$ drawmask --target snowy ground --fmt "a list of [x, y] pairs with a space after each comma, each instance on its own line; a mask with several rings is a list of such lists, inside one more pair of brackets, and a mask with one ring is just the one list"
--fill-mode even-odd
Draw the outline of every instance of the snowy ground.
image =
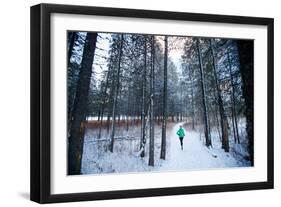
[[90, 131], [86, 132], [83, 157], [82, 162], [82, 174], [107, 173], [138, 172], [153, 171], [171, 171], [196, 170], [235, 167], [248, 166], [249, 163], [236, 157], [234, 153], [226, 153], [221, 148], [216, 139], [213, 139], [213, 148], [207, 149], [203, 143], [203, 135], [198, 132], [187, 129], [185, 138], [184, 139], [184, 146], [182, 151], [181, 149], [179, 140], [176, 134], [176, 132], [182, 123], [176, 123], [167, 132], [167, 156], [166, 160], [159, 159], [161, 138], [161, 127], [156, 127], [155, 146], [155, 167], [148, 167], [148, 159], [147, 152], [145, 158], [140, 158], [138, 151], [139, 149], [139, 139], [133, 139], [118, 141], [115, 142], [114, 154], [105, 150], [108, 143], [104, 142], [97, 145], [92, 136]]
[[183, 150], [180, 149], [180, 145], [177, 135], [176, 137], [176, 132], [179, 127], [180, 123], [174, 127], [170, 137], [171, 138], [170, 143], [170, 152], [167, 161], [161, 166], [161, 170], [168, 170], [191, 169], [195, 169], [218, 168], [233, 167], [237, 167], [243, 165], [240, 163], [233, 157], [229, 153], [225, 153], [222, 149], [218, 148], [213, 148], [209, 149], [203, 145], [203, 143], [200, 139], [200, 133], [193, 131], [187, 131], [184, 140], [184, 145]]

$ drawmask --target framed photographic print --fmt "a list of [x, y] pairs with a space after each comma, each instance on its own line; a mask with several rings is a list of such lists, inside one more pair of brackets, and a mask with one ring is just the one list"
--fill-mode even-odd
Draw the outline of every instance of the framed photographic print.
[[94, 200], [216, 192], [273, 188], [273, 18], [231, 16], [160, 11], [45, 4], [31, 6], [31, 200], [42, 203]]

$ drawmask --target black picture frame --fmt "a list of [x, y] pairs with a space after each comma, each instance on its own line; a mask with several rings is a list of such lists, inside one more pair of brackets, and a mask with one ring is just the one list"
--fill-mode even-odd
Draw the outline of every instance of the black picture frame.
[[[80, 201], [111, 199], [157, 196], [203, 193], [265, 189], [272, 189], [274, 186], [274, 148], [273, 144], [274, 122], [274, 81], [274, 73], [273, 69], [274, 57], [274, 20], [271, 18], [219, 15], [207, 14], [160, 11], [112, 8], [80, 6], [47, 4], [40, 4], [31, 7], [31, 35], [30, 39], [31, 45], [31, 52], [30, 56], [31, 68], [31, 144], [30, 158], [31, 160], [30, 187], [30, 199], [35, 202], [44, 203]], [[267, 26], [267, 69], [268, 79], [267, 90], [268, 94], [267, 101], [268, 106], [267, 111], [268, 115], [267, 124], [268, 129], [267, 134], [267, 181], [263, 182], [255, 182], [231, 184], [206, 185], [200, 186], [173, 187], [114, 191], [77, 193], [69, 194], [51, 194], [50, 172], [51, 168], [50, 155], [51, 146], [50, 139], [51, 121], [50, 106], [51, 95], [50, 54], [50, 34], [51, 30], [50, 15], [53, 13], [60, 13], [104, 16], [121, 17], [146, 18], [168, 20], [175, 20], [214, 23], [227, 23], [251, 25], [260, 25]]]

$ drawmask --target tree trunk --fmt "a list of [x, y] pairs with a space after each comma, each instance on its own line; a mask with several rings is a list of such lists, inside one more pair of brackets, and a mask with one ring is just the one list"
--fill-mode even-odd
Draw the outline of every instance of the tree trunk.
[[237, 139], [235, 126], [234, 117], [233, 99], [232, 100], [231, 113], [232, 123], [233, 133], [234, 139], [234, 143], [237, 143]]
[[147, 42], [147, 38], [145, 35], [144, 52], [144, 62], [143, 71], [142, 76], [143, 74], [142, 87], [142, 105], [141, 122], [141, 144], [140, 146], [141, 152], [140, 156], [143, 157], [145, 156], [145, 152], [146, 134], [146, 130], [145, 132], [146, 124], [146, 117], [145, 112], [146, 100], [145, 102], [146, 96], [146, 70], [147, 64], [146, 66], [147, 52], [147, 45], [146, 40]]
[[213, 71], [216, 87], [217, 96], [218, 100], [219, 109], [221, 120], [220, 118], [221, 124], [222, 143], [222, 148], [226, 151], [224, 152], [229, 152], [229, 145], [228, 128], [228, 124], [227, 119], [224, 108], [223, 103], [222, 97], [221, 95], [221, 91], [219, 87], [217, 76], [217, 70], [216, 63], [213, 46], [212, 44], [212, 40], [210, 40], [210, 46], [212, 59]]
[[203, 66], [199, 42], [199, 39], [197, 39], [196, 44], [198, 55], [199, 65], [201, 82], [202, 98], [203, 110], [204, 126], [205, 140], [205, 144], [208, 148], [209, 147], [211, 146], [211, 142], [209, 130], [208, 113], [206, 100], [205, 89], [205, 81], [203, 69]]
[[103, 121], [104, 111], [106, 98], [106, 94], [108, 86], [109, 78], [109, 72], [108, 70], [107, 74], [105, 87], [103, 91], [103, 94], [101, 108], [101, 116], [99, 126], [98, 140], [99, 138], [100, 140], [102, 127]]
[[115, 69], [112, 69], [112, 76], [111, 80], [112, 78], [110, 85], [111, 83], [109, 94], [108, 106], [107, 121], [107, 134], [109, 134], [110, 130], [110, 123], [113, 110], [113, 105], [114, 91], [116, 90], [114, 90], [116, 86], [115, 87], [114, 81], [115, 71], [116, 73]]
[[[120, 127], [121, 117], [121, 112], [122, 114], [121, 107], [122, 107], [121, 103], [119, 105], [116, 105], [116, 112], [118, 112], [117, 117], [118, 122], [117, 123], [118, 127]], [[120, 82], [121, 83], [119, 79], [118, 83], [119, 82], [118, 94], [117, 99], [117, 103], [119, 99], [120, 101], [121, 102], [122, 98], [122, 91], [121, 86]], [[120, 80], [120, 77], [119, 78]]]
[[72, 55], [73, 50], [75, 41], [76, 41], [78, 36], [77, 33], [78, 32], [68, 32], [69, 43], [68, 48], [68, 54], [67, 58], [68, 62], [68, 67], [70, 66], [70, 62]]
[[196, 129], [195, 128], [195, 118], [194, 103], [194, 87], [193, 78], [193, 74], [190, 67], [189, 68], [189, 74], [191, 85], [191, 103], [192, 107], [191, 105], [192, 109], [192, 130]]
[[136, 123], [136, 101], [134, 96], [132, 109], [131, 112], [131, 116], [130, 114], [131, 118], [131, 123], [132, 129]]
[[252, 167], [254, 164], [254, 138], [253, 140], [254, 134], [254, 101], [253, 103], [254, 97], [254, 67], [253, 63], [254, 59], [254, 48], [253, 41], [245, 40], [237, 40], [237, 42], [240, 64], [240, 68], [242, 80], [242, 87], [243, 95], [245, 100], [245, 104], [246, 108], [244, 114], [245, 112], [246, 122], [247, 122], [246, 126], [248, 142], [249, 159], [251, 163]]
[[81, 162], [83, 153], [84, 135], [84, 126], [83, 121], [85, 121], [87, 111], [89, 90], [92, 71], [92, 67], [96, 45], [97, 37], [97, 33], [87, 33], [83, 54], [79, 76], [73, 111], [73, 118], [70, 131], [70, 135], [68, 141], [68, 174], [71, 175], [80, 174], [81, 166]]
[[101, 111], [99, 108], [98, 113], [98, 118], [97, 116], [98, 120], [97, 118], [98, 123], [100, 120]]
[[[68, 45], [67, 62], [67, 68], [69, 71], [70, 67], [70, 62], [72, 55], [75, 41], [76, 41], [78, 36], [76, 32], [69, 32], [68, 35], [69, 45]], [[70, 130], [71, 122], [72, 118], [73, 104], [74, 106], [73, 102], [68, 101], [68, 131]]]
[[129, 123], [130, 119], [129, 121], [130, 115], [130, 108], [131, 96], [130, 83], [129, 86], [128, 93], [127, 108], [127, 112], [126, 125], [126, 129], [127, 133], [129, 129]]
[[221, 133], [220, 130], [220, 126], [219, 122], [218, 113], [217, 105], [215, 105], [215, 116], [217, 128], [220, 141], [222, 141]]
[[150, 134], [149, 152], [149, 166], [154, 166], [154, 90], [155, 82], [154, 65], [155, 57], [154, 59], [155, 54], [154, 41], [154, 36], [152, 36], [151, 43], [151, 62], [150, 81], [150, 111], [149, 115], [150, 131], [149, 136]]
[[117, 75], [115, 83], [114, 94], [113, 104], [112, 117], [111, 134], [111, 142], [109, 148], [110, 151], [113, 152], [114, 146], [114, 141], [115, 129], [115, 125], [117, 110], [117, 101], [120, 84], [119, 80], [120, 78], [121, 63], [123, 47], [123, 34], [121, 34], [120, 44], [119, 49], [118, 66], [117, 71]]
[[163, 106], [163, 113], [162, 130], [161, 148], [160, 158], [165, 160], [166, 158], [166, 134], [167, 116], [167, 78], [168, 74], [167, 70], [168, 56], [168, 36], [165, 36], [164, 41], [164, 81], [163, 79], [164, 83]]
[[228, 60], [229, 66], [229, 71], [231, 79], [232, 93], [232, 108], [234, 120], [235, 129], [233, 130], [236, 131], [237, 141], [239, 145], [240, 143], [240, 139], [239, 134], [237, 121], [236, 106], [235, 89], [234, 82], [232, 74], [232, 65], [230, 60], [229, 53], [227, 53]]

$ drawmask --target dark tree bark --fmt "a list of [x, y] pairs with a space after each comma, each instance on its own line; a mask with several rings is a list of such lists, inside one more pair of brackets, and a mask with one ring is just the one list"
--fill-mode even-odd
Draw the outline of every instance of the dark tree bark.
[[203, 69], [203, 65], [202, 60], [201, 51], [199, 43], [199, 39], [196, 40], [196, 45], [198, 56], [199, 65], [200, 73], [202, 97], [203, 111], [204, 125], [205, 141], [205, 145], [208, 147], [212, 146], [211, 145], [211, 141], [209, 129], [208, 113], [206, 100], [205, 89], [205, 81]]
[[144, 62], [143, 71], [142, 76], [143, 74], [142, 87], [142, 105], [141, 122], [141, 144], [140, 146], [141, 152], [140, 156], [143, 157], [145, 156], [145, 149], [146, 135], [145, 131], [146, 119], [145, 111], [146, 101], [145, 102], [146, 94], [146, 71], [147, 63], [146, 65], [147, 53], [147, 38], [145, 35], [144, 52]]
[[136, 101], [134, 95], [132, 99], [133, 102], [133, 106], [132, 107], [130, 117], [131, 115], [131, 126], [133, 127], [136, 122]]
[[155, 65], [154, 60], [155, 53], [154, 42], [154, 36], [152, 36], [151, 43], [151, 62], [150, 81], [150, 111], [149, 115], [150, 131], [149, 136], [150, 134], [149, 152], [149, 166], [154, 166], [154, 92], [155, 82], [154, 65]]
[[[76, 32], [68, 32], [68, 44], [67, 61], [67, 66], [68, 70], [71, 66], [70, 67], [70, 62], [73, 52], [74, 44], [77, 39], [78, 36]], [[68, 126], [71, 126], [72, 113], [73, 109], [73, 105], [74, 105], [72, 101], [69, 101], [73, 99], [71, 99], [69, 100], [68, 101]], [[67, 129], [70, 130], [70, 128]]]
[[164, 81], [163, 100], [163, 115], [162, 128], [162, 132], [161, 147], [160, 158], [165, 160], [166, 158], [166, 135], [167, 117], [167, 79], [168, 74], [167, 70], [168, 56], [168, 38], [169, 37], [165, 36], [164, 41]]
[[107, 134], [109, 134], [110, 126], [110, 119], [112, 112], [113, 111], [109, 109], [107, 115], [107, 124], [106, 122], [107, 126]]
[[98, 114], [98, 120], [97, 120], [99, 123], [101, 114], [101, 109], [99, 109]]
[[105, 105], [106, 99], [106, 95], [108, 87], [109, 77], [109, 72], [108, 70], [106, 77], [106, 81], [102, 96], [102, 102], [100, 108], [102, 109], [100, 110], [101, 112], [100, 118], [101, 117], [99, 121], [99, 128], [98, 139], [100, 139], [101, 135], [102, 126], [103, 124], [103, 120]]
[[89, 92], [90, 82], [92, 71], [92, 66], [94, 58], [95, 48], [96, 50], [97, 33], [88, 33], [86, 39], [83, 54], [81, 65], [81, 70], [80, 70], [78, 82], [73, 111], [73, 119], [71, 125], [70, 131], [70, 135], [68, 139], [68, 174], [71, 175], [80, 174], [84, 140], [84, 130], [85, 130], [83, 122], [86, 118], [87, 109], [88, 103], [88, 96]]
[[212, 44], [212, 40], [210, 40], [210, 46], [212, 59], [213, 71], [216, 87], [216, 89], [218, 101], [220, 116], [221, 125], [222, 143], [222, 148], [226, 151], [224, 152], [229, 152], [229, 144], [228, 127], [227, 116], [226, 116], [223, 104], [223, 102], [221, 94], [221, 90], [220, 90], [218, 81], [217, 76], [217, 70], [216, 63], [213, 46]]
[[[120, 127], [121, 115], [122, 112], [121, 109], [122, 106], [120, 105], [116, 105], [116, 110], [118, 113], [118, 117], [117, 115], [118, 119], [118, 123], [117, 121], [119, 127]], [[121, 103], [122, 97], [122, 84], [120, 84], [120, 80], [119, 81], [119, 86], [118, 90], [119, 92], [118, 94], [119, 98], [117, 96], [117, 103], [119, 99], [120, 101]], [[118, 78], [120, 79], [120, 77]]]
[[127, 106], [127, 110], [126, 125], [126, 130], [128, 133], [129, 127], [129, 123], [130, 113], [130, 109], [131, 95], [130, 85], [129, 84], [128, 95]]
[[183, 101], [183, 93], [182, 89], [183, 91], [183, 87], [181, 84], [180, 91], [180, 99], [181, 97], [180, 106], [180, 120], [182, 123], [183, 119], [183, 108], [184, 110], [183, 104], [184, 106]]
[[231, 112], [232, 126], [233, 129], [234, 143], [237, 143], [237, 139], [235, 126], [234, 117], [233, 102], [232, 100]]
[[222, 141], [221, 133], [220, 130], [220, 126], [219, 122], [218, 113], [217, 105], [215, 105], [215, 116], [217, 128], [220, 141]]
[[237, 121], [236, 106], [235, 89], [235, 88], [232, 72], [232, 66], [230, 58], [229, 53], [227, 53], [228, 62], [229, 66], [229, 71], [231, 80], [232, 92], [232, 110], [233, 122], [234, 120], [233, 125], [233, 129], [235, 137], [236, 135], [236, 139], [238, 143], [239, 145], [240, 143], [240, 138], [239, 134]]
[[249, 159], [251, 163], [251, 165], [254, 165], [254, 131], [254, 67], [253, 63], [254, 59], [254, 46], [253, 41], [245, 40], [237, 40], [237, 44], [239, 56], [240, 64], [240, 68], [242, 80], [242, 86], [243, 96], [245, 100], [245, 104], [246, 108], [244, 114], [245, 112], [246, 122], [247, 122], [246, 126], [248, 142]]
[[188, 68], [189, 74], [191, 85], [191, 97], [192, 113], [192, 130], [196, 129], [195, 128], [195, 118], [194, 103], [194, 87], [193, 78], [193, 74], [190, 67]]
[[112, 117], [111, 134], [111, 142], [109, 148], [110, 151], [113, 152], [114, 146], [114, 141], [115, 129], [115, 125], [117, 110], [117, 103], [118, 95], [120, 84], [120, 77], [121, 63], [123, 48], [123, 34], [121, 34], [119, 50], [118, 65], [117, 72], [117, 76], [115, 81], [114, 96], [113, 102]]
[[113, 109], [113, 104], [114, 90], [115, 92], [114, 88], [115, 86], [114, 81], [115, 71], [116, 73], [115, 69], [112, 69], [112, 75], [110, 83], [111, 84], [109, 94], [108, 112], [107, 115], [107, 134], [109, 134], [110, 130], [110, 119], [112, 115]]
[[68, 32], [68, 37], [69, 41], [67, 42], [69, 42], [68, 49], [68, 54], [67, 58], [68, 62], [68, 67], [70, 66], [70, 62], [72, 55], [73, 50], [75, 41], [76, 41], [78, 36], [77, 33], [78, 32]]

